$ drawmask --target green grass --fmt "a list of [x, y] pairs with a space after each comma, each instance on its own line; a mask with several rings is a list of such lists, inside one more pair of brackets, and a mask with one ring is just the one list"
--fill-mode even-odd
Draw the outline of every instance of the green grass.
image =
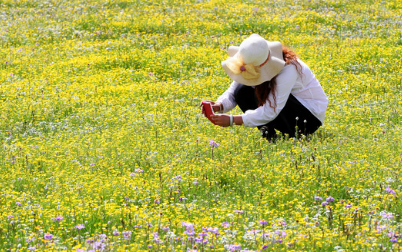
[[[95, 241], [103, 243], [106, 251], [230, 251], [230, 245], [241, 245], [241, 250], [266, 251], [396, 251], [400, 249], [401, 207], [399, 196], [401, 192], [401, 53], [402, 47], [400, 25], [402, 6], [398, 1], [301, 1], [297, 2], [201, 1], [90, 1], [4, 1], [0, 2], [0, 187], [0, 250], [10, 251], [34, 249], [38, 251], [92, 249]], [[324, 125], [309, 139], [288, 139], [270, 143], [262, 139], [258, 130], [239, 126], [223, 128], [212, 125], [199, 111], [200, 100], [215, 100], [231, 83], [219, 64], [226, 58], [228, 45], [238, 45], [251, 33], [258, 33], [270, 40], [277, 40], [291, 47], [313, 70], [330, 100]], [[196, 239], [204, 231], [208, 233], [206, 245], [190, 239], [184, 223], [192, 223]], [[327, 206], [321, 205], [329, 196], [334, 198]], [[221, 144], [217, 148], [209, 145], [211, 140]], [[209, 228], [218, 228], [219, 235], [213, 234]], [[53, 234], [52, 240], [45, 239], [45, 234]], [[82, 231], [76, 228], [80, 223], [86, 227]], [[237, 107], [232, 114], [242, 114]], [[268, 225], [258, 224], [265, 219]]]

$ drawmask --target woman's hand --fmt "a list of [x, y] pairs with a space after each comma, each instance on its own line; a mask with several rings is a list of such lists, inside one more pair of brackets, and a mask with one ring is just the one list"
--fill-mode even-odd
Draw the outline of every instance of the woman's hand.
[[[216, 112], [221, 112], [223, 109], [223, 107], [221, 103], [220, 102], [216, 103], [212, 101], [207, 101], [205, 102], [210, 102], [212, 106], [213, 111]], [[202, 101], [200, 104], [200, 106], [202, 111], [202, 115], [203, 113], [205, 116], [205, 111], [202, 105]]]
[[213, 107], [214, 112], [222, 112], [223, 110], [223, 108], [222, 103], [219, 102], [217, 103], [212, 104], [212, 109]]
[[[222, 127], [226, 127], [231, 126], [230, 123], [230, 115], [224, 114], [213, 114], [215, 115], [211, 115], [211, 119], [213, 120], [215, 124], [220, 126]], [[241, 125], [243, 124], [243, 120], [241, 115], [233, 115], [233, 120], [232, 124], [235, 125]]]
[[224, 114], [213, 114], [215, 115], [211, 115], [211, 119], [213, 120], [215, 124], [222, 127], [226, 127], [230, 126], [230, 115]]

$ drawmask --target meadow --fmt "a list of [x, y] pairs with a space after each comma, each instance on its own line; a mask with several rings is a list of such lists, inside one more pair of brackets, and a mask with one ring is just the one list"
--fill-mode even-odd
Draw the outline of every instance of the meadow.
[[[402, 2], [398, 0], [382, 1], [311, 0], [241, 1], [226, 0], [84, 1], [0, 0], [0, 251], [348, 251], [398, 251], [402, 249], [401, 219], [402, 117]], [[227, 58], [227, 47], [237, 44], [254, 32], [269, 40], [281, 42], [294, 50], [316, 75], [330, 100], [324, 125], [310, 138], [284, 139], [269, 144], [257, 129], [238, 126], [223, 128], [213, 125], [201, 114], [199, 103], [203, 100], [215, 100], [231, 83], [219, 63]], [[238, 107], [231, 113], [242, 114]]]

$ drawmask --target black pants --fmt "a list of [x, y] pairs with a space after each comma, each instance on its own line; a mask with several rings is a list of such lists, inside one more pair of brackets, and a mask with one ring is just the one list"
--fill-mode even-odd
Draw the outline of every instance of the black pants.
[[[284, 136], [287, 135], [290, 137], [299, 137], [302, 135], [308, 135], [313, 133], [322, 125], [321, 121], [317, 118], [291, 94], [290, 95], [285, 106], [274, 120], [264, 125], [258, 126], [258, 128], [262, 131], [262, 135], [269, 140], [277, 139], [276, 130], [280, 131]], [[234, 93], [235, 100], [242, 111], [253, 110], [258, 108], [258, 100], [252, 87], [239, 84]]]

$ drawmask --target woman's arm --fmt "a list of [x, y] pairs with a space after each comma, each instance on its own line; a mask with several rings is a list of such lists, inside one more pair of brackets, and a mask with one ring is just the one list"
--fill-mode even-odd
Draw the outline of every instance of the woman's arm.
[[218, 98], [216, 102], [216, 104], [222, 104], [222, 106], [223, 110], [218, 112], [220, 112], [225, 113], [233, 109], [237, 104], [234, 97], [234, 92], [239, 84], [238, 82], [233, 81], [227, 90], [220, 96]]
[[[216, 115], [211, 115], [211, 119], [215, 122], [215, 124], [220, 126], [222, 127], [226, 127], [231, 126], [230, 123], [230, 119], [231, 115], [223, 114], [214, 114]], [[233, 119], [232, 125], [241, 125], [243, 124], [243, 120], [241, 115], [232, 115]]]
[[[258, 126], [263, 125], [273, 120], [279, 113], [285, 105], [298, 76], [296, 68], [292, 65], [287, 65], [282, 71], [276, 78], [277, 84], [276, 93], [276, 105], [277, 105], [275, 109], [271, 107], [268, 101], [263, 105], [254, 110], [248, 110], [245, 114], [241, 115], [233, 115], [233, 125], [243, 125], [250, 127], [254, 127]], [[224, 114], [217, 114], [210, 117], [217, 125], [224, 127], [230, 126], [230, 115]], [[272, 94], [270, 94], [268, 98], [273, 106], [275, 103]], [[227, 109], [224, 104], [224, 111], [227, 111]], [[231, 89], [229, 88], [225, 93]]]

